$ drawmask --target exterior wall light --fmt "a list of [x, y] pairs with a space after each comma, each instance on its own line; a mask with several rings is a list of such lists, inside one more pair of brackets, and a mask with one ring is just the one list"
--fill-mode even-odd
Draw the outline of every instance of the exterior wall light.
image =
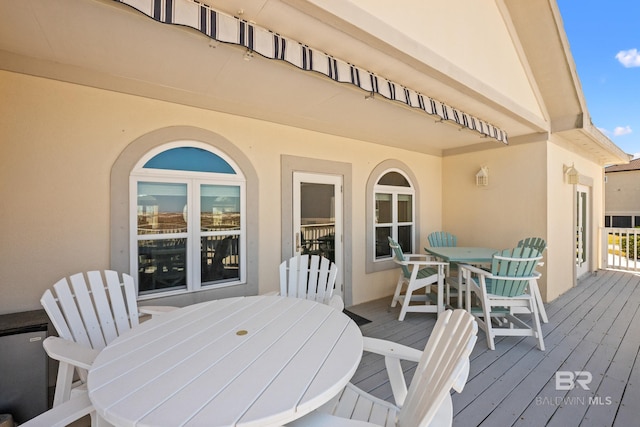
[[488, 186], [489, 178], [488, 167], [484, 166], [482, 166], [476, 175], [476, 186]]
[[579, 178], [580, 174], [577, 169], [576, 170], [573, 164], [571, 166], [563, 165], [563, 171], [569, 184], [578, 184], [579, 182]]

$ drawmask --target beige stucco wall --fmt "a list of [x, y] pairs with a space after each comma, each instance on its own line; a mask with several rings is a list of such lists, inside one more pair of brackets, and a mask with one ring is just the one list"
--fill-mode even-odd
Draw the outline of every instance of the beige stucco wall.
[[[573, 165], [580, 174], [580, 185], [586, 189], [591, 202], [589, 214], [590, 220], [587, 232], [588, 246], [591, 250], [588, 271], [594, 271], [602, 267], [600, 260], [602, 256], [602, 249], [600, 245], [604, 216], [604, 176], [603, 167], [596, 161], [578, 153], [573, 147], [560, 137], [554, 136], [548, 144], [549, 155], [548, 160], [549, 179], [548, 188], [550, 201], [548, 214], [550, 227], [549, 232], [549, 255], [558, 260], [558, 265], [549, 267], [554, 269], [550, 274], [557, 282], [549, 288], [548, 299], [553, 299], [570, 288], [576, 280], [576, 271], [566, 271], [562, 266], [575, 263], [575, 232], [576, 200], [575, 195], [576, 187], [568, 183], [563, 167]], [[571, 212], [570, 218], [566, 212]]]
[[[590, 255], [591, 271], [598, 269], [599, 249], [599, 228], [602, 224], [602, 167], [593, 160], [580, 156], [563, 141], [558, 139], [552, 143], [543, 141], [448, 157], [443, 160], [443, 228], [458, 235], [459, 245], [505, 248], [515, 246], [520, 239], [531, 236], [539, 236], [547, 239], [548, 247], [545, 256], [545, 264], [540, 270], [543, 275], [539, 283], [544, 300], [549, 302], [575, 285], [575, 186], [567, 183], [562, 166], [574, 164], [581, 174], [581, 183], [591, 187], [590, 195], [592, 202], [590, 233], [590, 247], [594, 248]], [[476, 187], [475, 176], [481, 166], [489, 167], [489, 185], [485, 187]]]
[[[501, 146], [496, 143], [497, 149], [446, 157], [443, 162], [443, 182], [444, 186], [443, 209], [443, 224], [446, 229], [458, 235], [458, 245], [463, 246], [482, 246], [498, 248], [506, 248], [515, 246], [519, 240], [525, 237], [540, 235], [545, 232], [546, 226], [545, 208], [546, 204], [545, 175], [545, 160], [546, 156], [543, 144], [530, 144], [515, 146]], [[489, 185], [485, 187], [476, 187], [475, 176], [482, 165], [488, 167], [489, 175]]]
[[[402, 7], [398, 7], [398, 3], [385, 0], [350, 0], [357, 6], [379, 18], [385, 23], [431, 50], [461, 70], [471, 73], [468, 78], [481, 82], [498, 91], [539, 117], [544, 117], [519, 56], [517, 46], [515, 46], [498, 0], [467, 0], [439, 1], [407, 0], [402, 2]], [[465, 78], [450, 69], [456, 78]]]
[[280, 156], [284, 154], [352, 163], [353, 185], [352, 273], [354, 303], [390, 295], [395, 285], [397, 271], [386, 271], [367, 275], [364, 270], [365, 212], [365, 186], [373, 167], [387, 159], [398, 159], [410, 167], [417, 178], [420, 190], [422, 235], [441, 227], [441, 158], [220, 113], [18, 74], [0, 71], [0, 176], [2, 204], [0, 211], [0, 232], [3, 237], [0, 252], [0, 314], [40, 308], [39, 299], [45, 289], [62, 277], [76, 272], [109, 267], [110, 175], [112, 165], [125, 147], [139, 137], [160, 128], [177, 125], [198, 127], [217, 133], [238, 146], [252, 162], [259, 179], [260, 234], [259, 251], [260, 293], [277, 289], [277, 268], [280, 262], [280, 226]]

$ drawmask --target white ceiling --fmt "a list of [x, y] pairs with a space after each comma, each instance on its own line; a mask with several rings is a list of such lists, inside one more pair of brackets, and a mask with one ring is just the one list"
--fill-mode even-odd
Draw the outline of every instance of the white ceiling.
[[[0, 2], [0, 68], [40, 76], [260, 119], [437, 155], [453, 151], [503, 146], [500, 142], [481, 137], [475, 132], [436, 122], [436, 118], [398, 103], [380, 98], [365, 100], [367, 93], [351, 85], [338, 83], [316, 73], [302, 71], [285, 62], [270, 60], [257, 55], [250, 61], [244, 60], [244, 50], [237, 46], [219, 43], [192, 29], [160, 23], [127, 6], [111, 0], [23, 0]], [[240, 2], [218, 1], [211, 5], [220, 10], [243, 18], [317, 48], [452, 105], [504, 129], [510, 137], [539, 132], [499, 109], [488, 108], [482, 102], [431, 77], [321, 22], [278, 0], [249, 0]]]

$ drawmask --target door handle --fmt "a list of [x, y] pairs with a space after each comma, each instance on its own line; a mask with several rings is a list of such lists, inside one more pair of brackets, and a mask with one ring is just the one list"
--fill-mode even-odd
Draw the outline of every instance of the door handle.
[[295, 240], [296, 252], [300, 252], [301, 251], [300, 240], [300, 232], [296, 232], [295, 235]]

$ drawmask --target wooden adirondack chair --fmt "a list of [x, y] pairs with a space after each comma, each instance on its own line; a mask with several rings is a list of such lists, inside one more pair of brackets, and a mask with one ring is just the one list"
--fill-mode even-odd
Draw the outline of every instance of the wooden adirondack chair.
[[[68, 280], [64, 278], [55, 283], [52, 290], [46, 290], [41, 299], [41, 303], [48, 315], [59, 336], [46, 338], [43, 345], [48, 355], [59, 362], [59, 366], [53, 405], [57, 407], [70, 399], [72, 388], [85, 385], [87, 372], [99, 352], [116, 337], [139, 324], [139, 312], [152, 315], [169, 311], [175, 308], [162, 306], [137, 307], [134, 280], [129, 274], [122, 274], [122, 279], [117, 271], [90, 271], [85, 274], [81, 273], [70, 276]], [[74, 372], [80, 378], [79, 384], [73, 384]]]
[[295, 256], [288, 260], [281, 263], [280, 268], [280, 295], [284, 296], [308, 299], [323, 303], [331, 306], [341, 311], [344, 309], [344, 303], [341, 297], [333, 294], [338, 271], [337, 266], [328, 259], [317, 255], [310, 256], [306, 254]]
[[[544, 352], [544, 343], [536, 301], [530, 290], [530, 282], [540, 277], [535, 268], [542, 257], [536, 249], [525, 247], [520, 247], [511, 249], [506, 249], [494, 255], [490, 271], [464, 264], [460, 264], [460, 274], [464, 275], [469, 290], [477, 294], [481, 307], [467, 307], [474, 315], [479, 325], [486, 333], [488, 346], [491, 350], [495, 349], [494, 336], [532, 336], [538, 339], [538, 348]], [[530, 326], [515, 315], [519, 310], [531, 314], [532, 325]], [[492, 327], [492, 318], [501, 318], [507, 327]]]
[[[531, 281], [530, 285], [532, 294], [534, 295], [536, 302], [538, 306], [538, 311], [541, 319], [543, 323], [548, 323], [548, 317], [542, 300], [537, 281], [537, 279]], [[547, 249], [547, 244], [545, 240], [541, 238], [537, 237], [528, 237], [518, 242], [517, 247], [529, 247], [538, 250], [542, 254]], [[544, 265], [544, 263], [539, 261], [538, 266]]]
[[[438, 319], [426, 346], [423, 352], [415, 349], [385, 340], [364, 337], [364, 350], [383, 355], [395, 401], [395, 405], [367, 393], [350, 383], [341, 393], [318, 410], [290, 424], [290, 427], [386, 426], [410, 427], [437, 426], [451, 426], [453, 418], [453, 408], [450, 392], [452, 388], [461, 393], [469, 375], [469, 356], [473, 349], [477, 338], [477, 325], [472, 316], [464, 310], [447, 310]], [[419, 362], [408, 389], [405, 380], [401, 360]]]
[[[427, 312], [439, 314], [444, 311], [444, 299], [441, 291], [434, 298], [431, 292], [431, 285], [438, 284], [438, 289], [443, 289], [445, 277], [445, 268], [448, 264], [443, 262], [431, 261], [429, 256], [420, 254], [404, 254], [400, 245], [389, 236], [388, 240], [394, 254], [394, 262], [400, 265], [401, 271], [390, 307], [395, 307], [399, 301], [402, 306], [398, 320], [403, 321], [407, 312]], [[418, 295], [413, 293], [424, 288], [425, 294]], [[416, 301], [422, 302], [419, 304], [410, 304]], [[402, 292], [406, 284], [406, 292]]]

